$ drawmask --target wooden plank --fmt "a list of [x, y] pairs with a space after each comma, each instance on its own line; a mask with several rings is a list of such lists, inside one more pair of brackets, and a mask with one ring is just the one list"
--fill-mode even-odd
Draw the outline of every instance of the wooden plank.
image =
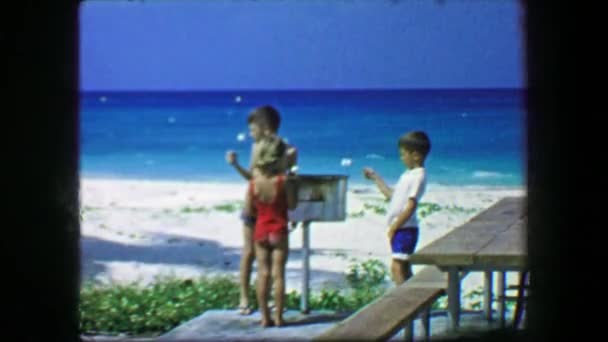
[[503, 222], [469, 222], [434, 241], [409, 257], [410, 261], [414, 264], [429, 264], [441, 266], [460, 265], [469, 265], [473, 264], [473, 256], [493, 239], [499, 233], [508, 229], [510, 224]]
[[513, 222], [524, 216], [526, 212], [525, 207], [525, 197], [505, 197], [494, 204], [471, 219], [470, 222], [479, 221], [500, 221]]
[[446, 272], [441, 271], [441, 270], [434, 266], [427, 266], [422, 269], [416, 273], [413, 277], [406, 281], [403, 286], [412, 287], [423, 287], [428, 288], [447, 289], [448, 276]]
[[505, 231], [499, 234], [483, 248], [473, 256], [473, 261], [475, 265], [480, 267], [489, 266], [498, 266], [510, 268], [524, 268], [527, 262], [526, 239], [526, 221], [520, 220]]
[[385, 340], [396, 334], [409, 320], [414, 318], [423, 310], [434, 302], [444, 291], [440, 289], [399, 286], [396, 290], [386, 294], [358, 311], [345, 320], [339, 323], [314, 339], [315, 341], [334, 340]]
[[415, 264], [431, 264], [441, 266], [448, 266], [457, 265], [466, 266], [473, 265], [475, 261], [474, 255], [492, 241], [496, 235], [506, 230], [524, 214], [523, 205], [526, 197], [507, 197], [502, 199], [492, 206], [469, 221], [436, 240], [419, 251], [410, 256], [410, 261]]
[[[414, 319], [418, 313], [429, 309], [431, 304], [440, 296], [444, 294], [447, 288], [447, 273], [440, 271], [437, 267], [428, 266], [415, 273], [414, 276], [401, 285], [393, 288], [388, 291], [380, 298], [361, 309], [346, 320], [338, 324], [338, 330], [330, 330], [317, 338], [321, 340], [346, 339], [368, 339], [366, 338], [381, 339], [385, 334], [387, 339], [402, 328], [405, 323]], [[349, 325], [358, 325], [366, 321], [370, 317], [377, 317], [384, 322], [379, 331], [371, 332], [373, 336], [359, 337], [352, 337], [359, 332], [351, 332]], [[375, 310], [380, 310], [382, 314], [389, 312], [388, 317], [378, 315]], [[366, 323], [362, 326], [375, 326], [371, 323]]]

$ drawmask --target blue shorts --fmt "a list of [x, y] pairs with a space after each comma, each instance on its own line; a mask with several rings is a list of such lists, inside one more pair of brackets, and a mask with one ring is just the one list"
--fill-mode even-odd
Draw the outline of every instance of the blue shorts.
[[391, 245], [392, 255], [393, 259], [407, 260], [409, 255], [413, 253], [417, 244], [419, 233], [419, 229], [416, 227], [409, 227], [403, 228], [397, 230], [391, 240]]
[[245, 225], [252, 228], [254, 227], [256, 222], [256, 217], [254, 216], [244, 214], [246, 213], [241, 213], [240, 217], [244, 224]]

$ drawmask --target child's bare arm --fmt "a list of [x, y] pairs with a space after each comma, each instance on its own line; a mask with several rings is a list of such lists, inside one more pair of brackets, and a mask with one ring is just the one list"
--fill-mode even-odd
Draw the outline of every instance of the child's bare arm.
[[247, 215], [252, 216], [256, 216], [255, 213], [255, 207], [253, 203], [253, 201], [252, 186], [250, 185], [247, 190], [245, 198], [244, 208], [245, 210], [244, 211]]
[[286, 156], [286, 167], [288, 172], [291, 173], [295, 173], [296, 170], [293, 170], [294, 166], [297, 167], [297, 149], [293, 146], [288, 146], [285, 156]]
[[238, 162], [238, 160], [236, 152], [232, 151], [228, 151], [226, 154], [226, 160], [228, 164], [232, 165], [243, 178], [247, 180], [250, 180], [252, 176], [250, 170], [248, 170], [242, 167]]
[[288, 209], [292, 210], [296, 208], [297, 207], [298, 197], [297, 199], [298, 191], [298, 180], [297, 176], [288, 176], [285, 184], [285, 188], [287, 197], [287, 203]]
[[397, 229], [410, 219], [411, 216], [414, 215], [417, 207], [417, 200], [414, 198], [409, 198], [407, 203], [404, 209], [397, 217], [390, 226], [388, 233], [388, 238], [391, 240]]
[[393, 191], [384, 181], [372, 168], [367, 167], [363, 169], [364, 176], [368, 179], [373, 180], [376, 185], [380, 191], [384, 194], [386, 200], [390, 200], [391, 196], [392, 198]]

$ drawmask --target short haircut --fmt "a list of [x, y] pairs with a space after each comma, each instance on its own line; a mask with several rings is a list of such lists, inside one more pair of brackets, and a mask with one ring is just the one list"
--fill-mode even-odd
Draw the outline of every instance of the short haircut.
[[248, 119], [248, 124], [254, 123], [260, 125], [265, 126], [272, 130], [273, 132], [277, 132], [280, 126], [281, 119], [278, 110], [272, 106], [268, 105], [264, 105], [256, 108], [249, 114]]
[[403, 148], [408, 150], [417, 152], [421, 154], [426, 157], [430, 151], [431, 147], [431, 143], [429, 137], [425, 132], [421, 131], [412, 131], [402, 135], [399, 139], [398, 144], [399, 148]]

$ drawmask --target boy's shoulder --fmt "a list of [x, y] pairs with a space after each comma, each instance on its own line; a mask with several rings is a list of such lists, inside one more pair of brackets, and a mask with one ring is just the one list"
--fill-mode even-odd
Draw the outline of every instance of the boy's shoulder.
[[280, 140], [285, 146], [286, 148], [286, 150], [288, 150], [295, 147], [293, 144], [289, 143], [289, 141], [285, 138], [277, 134], [276, 133], [273, 137]]
[[408, 173], [412, 175], [423, 174], [425, 174], [426, 171], [424, 167], [418, 167], [410, 170], [406, 170], [405, 174], [406, 173]]
[[424, 168], [423, 167], [419, 167], [411, 170], [407, 170], [403, 172], [400, 178], [401, 179], [425, 179], [426, 177], [426, 172]]
[[423, 167], [419, 167], [410, 171], [410, 174], [417, 177], [425, 177], [426, 175], [426, 169]]
[[281, 136], [277, 134], [276, 134], [272, 137], [276, 137], [274, 138], [281, 140], [282, 143], [286, 145], [284, 146], [290, 147], [292, 146], [288, 141], [287, 139], [282, 136]]

